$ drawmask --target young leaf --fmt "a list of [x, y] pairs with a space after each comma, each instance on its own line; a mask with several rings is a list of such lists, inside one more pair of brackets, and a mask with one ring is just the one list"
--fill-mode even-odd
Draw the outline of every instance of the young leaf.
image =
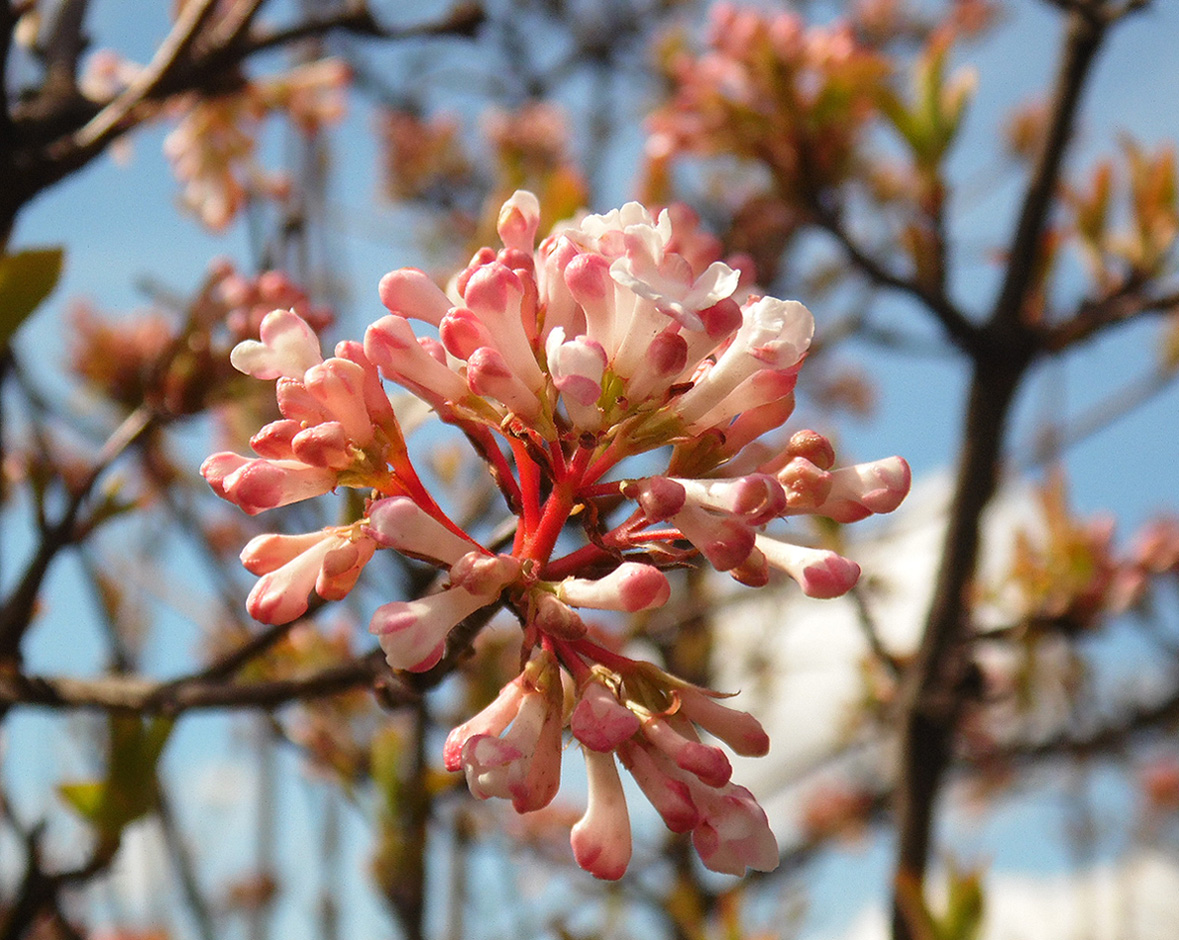
[[64, 249], [59, 247], [26, 250], [0, 257], [0, 346], [6, 345], [23, 322], [50, 294], [59, 280], [63, 265]]

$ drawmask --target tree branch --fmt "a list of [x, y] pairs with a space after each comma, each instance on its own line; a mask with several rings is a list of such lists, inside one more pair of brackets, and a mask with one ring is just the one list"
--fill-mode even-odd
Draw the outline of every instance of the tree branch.
[[67, 506], [56, 524], [42, 532], [39, 544], [19, 583], [0, 608], [0, 660], [19, 658], [20, 643], [30, 624], [37, 596], [49, 566], [60, 550], [71, 543], [80, 511], [98, 480], [114, 460], [159, 420], [158, 414], [147, 406], [141, 406], [129, 415], [105, 442], [88, 476], [71, 496]]
[[1008, 267], [993, 309], [991, 320], [995, 324], [1012, 325], [1019, 321], [1023, 304], [1036, 270], [1053, 199], [1057, 191], [1062, 165], [1075, 125], [1082, 91], [1105, 33], [1105, 22], [1073, 10], [1068, 17], [1064, 50], [1059, 67], [1050, 111], [1051, 117], [1038, 158], [1024, 196], [1014, 232], [1007, 251]]
[[905, 294], [921, 303], [937, 320], [955, 345], [967, 352], [973, 352], [977, 346], [978, 328], [943, 292], [931, 290], [912, 279], [901, 276], [889, 270], [867, 253], [855, 242], [835, 215], [816, 200], [809, 207], [815, 222], [838, 242], [851, 264], [879, 286]]

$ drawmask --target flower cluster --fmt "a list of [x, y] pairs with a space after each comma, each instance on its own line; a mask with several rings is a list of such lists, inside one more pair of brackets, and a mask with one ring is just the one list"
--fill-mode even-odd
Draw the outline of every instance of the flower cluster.
[[862, 43], [851, 23], [845, 20], [828, 27], [810, 27], [794, 12], [771, 13], [721, 2], [712, 8], [707, 52], [697, 57], [675, 49], [665, 65], [675, 91], [670, 102], [651, 116], [647, 156], [657, 163], [684, 152], [702, 155], [732, 154], [770, 162], [777, 178], [792, 187], [836, 185], [848, 176], [860, 131], [874, 111], [880, 84], [892, 69], [887, 58]]
[[[541, 207], [534, 195], [520, 190], [503, 205], [497, 225], [503, 248], [482, 248], [444, 290], [415, 268], [392, 271], [378, 285], [387, 314], [369, 326], [362, 342], [344, 341], [325, 360], [315, 333], [292, 311], [276, 310], [263, 318], [259, 339], [238, 344], [231, 360], [244, 373], [275, 382], [281, 417], [252, 438], [255, 458], [219, 452], [201, 470], [215, 492], [252, 514], [348, 486], [368, 491], [361, 519], [312, 534], [258, 536], [241, 553], [246, 567], [260, 577], [247, 602], [251, 615], [279, 624], [305, 614], [312, 591], [327, 599], [343, 597], [377, 550], [393, 549], [447, 573], [434, 594], [381, 604], [370, 622], [392, 668], [420, 672], [447, 662], [451, 629], [474, 614], [507, 605], [522, 622], [527, 665], [488, 708], [452, 732], [444, 750], [446, 767], [464, 772], [474, 796], [507, 798], [520, 813], [546, 806], [558, 791], [564, 728], [582, 745], [589, 771], [589, 807], [571, 836], [581, 866], [603, 879], [621, 877], [631, 855], [630, 836], [617, 762], [628, 770], [672, 831], [689, 833], [706, 867], [732, 873], [775, 867], [778, 851], [764, 814], [749, 791], [734, 784], [726, 752], [700, 738], [707, 731], [741, 755], [764, 755], [770, 742], [754, 718], [726, 707], [712, 694], [602, 645], [587, 628], [582, 611], [643, 612], [666, 604], [672, 589], [664, 570], [700, 558], [744, 583], [761, 586], [779, 568], [813, 597], [833, 597], [851, 588], [860, 570], [832, 551], [785, 542], [766, 530], [776, 520], [807, 513], [847, 522], [896, 508], [909, 489], [909, 469], [900, 457], [836, 469], [832, 445], [815, 431], [800, 431], [776, 447], [760, 439], [783, 424], [792, 412], [794, 384], [811, 340], [813, 320], [803, 304], [740, 292], [738, 272], [697, 252], [679, 255], [673, 213], [653, 214], [637, 203], [558, 226], [536, 246]], [[428, 494], [415, 472], [382, 380], [402, 385], [467, 434], [518, 520], [511, 545], [497, 552], [458, 526]], [[622, 473], [623, 460], [657, 451], [668, 457], [662, 473], [635, 477]]]

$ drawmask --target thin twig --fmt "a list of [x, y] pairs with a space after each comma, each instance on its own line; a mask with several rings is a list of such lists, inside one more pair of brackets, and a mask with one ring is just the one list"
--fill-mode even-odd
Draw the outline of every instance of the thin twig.
[[17, 655], [21, 640], [30, 623], [37, 596], [50, 564], [60, 550], [71, 543], [81, 509], [99, 479], [115, 459], [160, 419], [158, 414], [145, 404], [130, 414], [104, 443], [90, 472], [79, 487], [72, 493], [68, 505], [57, 522], [43, 532], [38, 546], [19, 583], [0, 608], [0, 658], [12, 658]]
[[134, 111], [148, 101], [181, 63], [194, 44], [201, 30], [216, 8], [218, 0], [193, 0], [184, 6], [172, 29], [157, 49], [151, 61], [127, 88], [73, 135], [69, 140], [69, 148], [80, 154], [96, 154], [126, 129], [124, 125], [131, 118]]

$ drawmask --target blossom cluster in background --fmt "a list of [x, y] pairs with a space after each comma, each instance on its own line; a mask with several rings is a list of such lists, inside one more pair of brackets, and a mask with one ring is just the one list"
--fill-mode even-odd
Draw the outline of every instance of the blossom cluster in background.
[[[665, 570], [702, 560], [747, 585], [764, 586], [777, 568], [813, 597], [836, 597], [855, 585], [859, 567], [831, 551], [786, 540], [767, 529], [787, 517], [810, 514], [847, 522], [896, 508], [909, 489], [909, 466], [898, 457], [837, 469], [831, 442], [811, 430], [776, 436], [793, 411], [793, 387], [811, 341], [813, 319], [803, 304], [750, 293], [739, 272], [710, 256], [689, 212], [650, 212], [639, 204], [557, 225], [537, 246], [540, 201], [519, 190], [503, 206], [497, 223], [502, 249], [482, 248], [444, 290], [415, 268], [385, 275], [378, 292], [388, 313], [324, 359], [316, 332], [292, 310], [274, 310], [261, 321], [260, 339], [238, 343], [231, 360], [240, 371], [275, 384], [281, 418], [260, 429], [250, 441], [256, 456], [214, 453], [201, 470], [216, 492], [251, 515], [350, 486], [367, 493], [360, 518], [315, 533], [256, 536], [242, 551], [243, 564], [259, 578], [247, 601], [251, 615], [265, 623], [286, 623], [306, 613], [312, 592], [327, 600], [345, 597], [377, 550], [393, 549], [443, 571], [437, 591], [379, 605], [370, 623], [393, 669], [423, 672], [448, 663], [448, 637], [458, 624], [506, 605], [522, 623], [524, 668], [489, 707], [452, 731], [443, 753], [447, 769], [463, 771], [474, 796], [507, 798], [520, 813], [545, 807], [557, 793], [565, 728], [582, 746], [589, 772], [589, 806], [571, 834], [579, 865], [601, 878], [620, 878], [631, 857], [631, 837], [617, 763], [626, 768], [673, 832], [689, 832], [706, 867], [735, 874], [775, 868], [779, 853], [763, 812], [750, 792], [733, 782], [726, 752], [700, 737], [706, 731], [743, 756], [766, 754], [770, 742], [756, 720], [652, 664], [627, 657], [584, 618], [584, 611], [639, 612], [665, 605], [673, 591]], [[420, 481], [384, 383], [402, 385], [463, 432], [486, 464], [517, 524], [509, 544], [484, 544], [454, 521]], [[628, 476], [628, 459], [640, 455], [648, 472], [657, 454], [662, 471]]]

